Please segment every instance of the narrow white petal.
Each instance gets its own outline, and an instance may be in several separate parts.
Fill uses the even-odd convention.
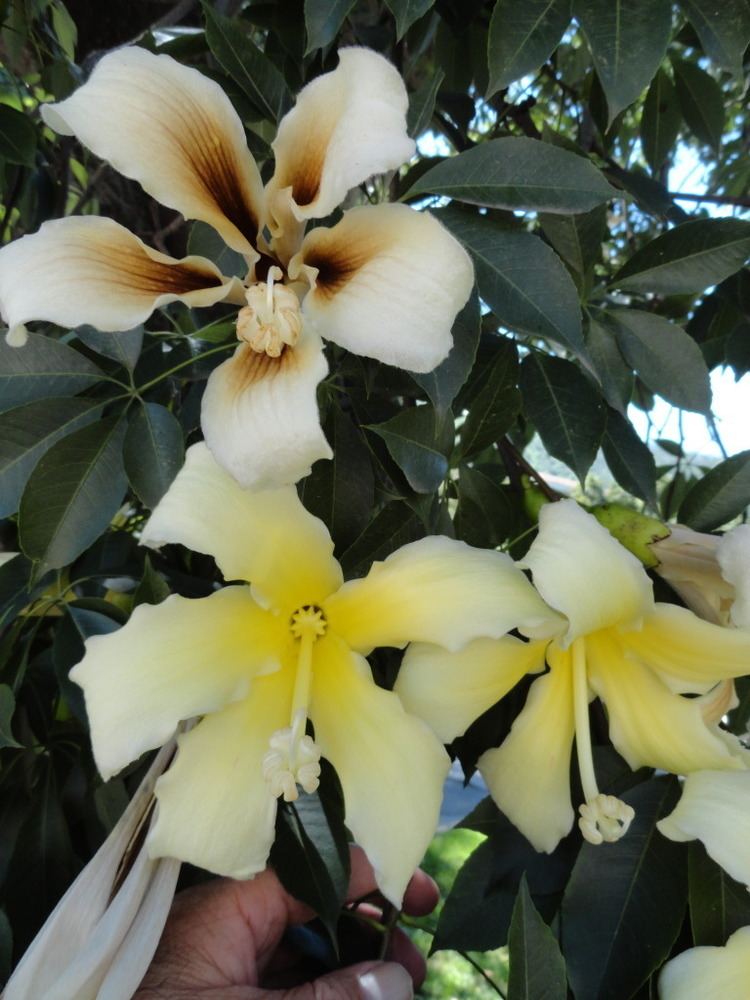
[[[273,146],[276,159],[275,173],[267,189],[273,235],[294,219],[325,218],[342,201],[349,190],[373,175],[398,167],[413,155],[416,143],[406,133],[407,94],[403,81],[395,68],[382,56],[366,48],[351,47],[340,50],[338,68],[311,81],[298,95],[295,106],[282,120]]]
[[[199,219],[213,226],[229,246],[256,259],[255,241],[263,223],[263,192],[259,171],[247,148],[243,126],[226,95],[213,80],[165,55],[156,55],[133,45],[105,55],[97,64],[88,82],[63,102],[41,108],[45,122],[58,133],[76,136],[82,143],[124,175],[139,182],[147,193],[189,219]]]
[[[155,548],[167,543],[178,543],[196,551],[214,556],[225,579],[251,581],[253,591],[264,603],[288,614],[303,604],[320,603],[340,586],[343,578],[339,564],[333,557],[333,543],[324,523],[304,509],[294,486],[256,492],[242,489],[236,481],[218,465],[205,444],[201,443],[188,448],[185,464],[154,511],[142,535],[142,543]]]
[[[159,939],[171,902],[180,866],[176,860],[149,861],[143,849],[139,852],[127,877],[111,901],[110,896],[122,859],[141,824],[148,819],[153,802],[154,785],[172,758],[175,747],[172,741],[160,751],[127,808],[103,845],[66,892],[19,963],[3,993],[4,1000],[93,1000],[128,1000],[145,973]],[[128,977],[120,989],[99,993],[114,968],[119,968],[124,955],[128,957]]]
[[[734,879],[746,885],[750,885],[750,771],[699,771],[686,776],[679,803],[670,815],[656,824],[663,835],[675,841],[701,840],[711,857]]]
[[[308,328],[294,348],[287,348],[278,359],[256,352],[247,344],[240,344],[233,356],[214,370],[209,378],[202,401],[201,422],[206,442],[217,460],[242,486],[258,490],[293,484],[310,472],[312,464],[319,459],[332,457],[332,452],[321,429],[316,394],[317,385],[326,376],[328,368],[319,337]]]
[[[750,927],[743,927],[734,933],[724,947],[703,946],[690,949],[666,963],[659,978],[658,987],[660,1000],[748,1000],[748,971],[750,967]]]
[[[343,219],[331,228],[318,227],[306,236],[301,249],[289,264],[291,276],[306,275],[312,287],[303,301],[303,315],[321,336],[361,355],[416,372],[430,371],[446,357],[452,345],[451,330],[456,315],[468,299],[474,280],[472,262],[458,242],[433,216],[401,205],[382,205],[357,207],[345,213]]]
[[[750,525],[743,524],[733,529],[721,538],[717,547],[717,558],[724,579],[734,587],[734,599],[730,613],[730,619],[736,627],[750,630]]]
[[[535,586],[549,605],[567,617],[569,625],[564,641],[566,646],[576,638],[598,630],[618,625],[637,625],[653,606],[652,584],[638,559],[613,538],[604,527],[573,500],[564,500],[542,506],[539,518],[539,533],[523,561],[524,567],[531,570]]]
[[[109,219],[91,216],[74,216],[46,222],[36,234],[22,237],[0,249],[0,312],[15,334],[29,320],[43,320],[67,327],[89,324],[102,330],[119,331],[130,329],[147,319],[155,309],[175,301],[181,301],[192,307],[209,306],[238,294],[238,280],[224,278],[213,263],[201,257],[192,256],[177,260],[150,248],[121,225]],[[16,335],[12,346],[22,346]]]

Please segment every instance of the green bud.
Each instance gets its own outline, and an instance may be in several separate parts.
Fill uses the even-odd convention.
[[[528,475],[524,474],[521,478],[523,489],[523,496],[524,510],[529,519],[534,523],[537,523],[539,518],[539,512],[543,506],[551,501],[538,486],[534,484]]]
[[[650,547],[652,543],[669,536],[671,532],[667,525],[659,520],[619,504],[604,504],[591,508],[590,511],[603,526],[626,548],[631,552],[648,568],[655,568],[659,563],[659,559],[655,556]]]

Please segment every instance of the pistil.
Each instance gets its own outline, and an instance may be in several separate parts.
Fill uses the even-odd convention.
[[[595,776],[589,723],[588,690],[585,650],[585,639],[579,638],[572,643],[572,660],[574,705],[577,756],[580,776],[585,801],[580,808],[579,827],[584,838],[591,844],[598,845],[604,842],[616,842],[626,833],[635,815],[631,806],[614,796],[600,793]]]

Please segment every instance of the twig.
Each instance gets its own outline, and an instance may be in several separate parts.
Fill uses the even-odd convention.
[[[706,201],[721,204],[729,205],[746,208],[750,208],[750,198],[746,197],[738,197],[726,195],[720,195],[688,193],[673,191],[668,191],[670,198],[677,200],[688,200],[698,202]]]
[[[545,480],[524,457],[518,448],[507,437],[498,442],[498,447],[502,454],[506,456],[514,462],[516,466],[522,470],[534,480],[539,489],[548,500],[553,501],[559,500],[560,496]]]

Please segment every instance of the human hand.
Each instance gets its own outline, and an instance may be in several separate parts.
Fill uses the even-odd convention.
[[[134,1000],[409,1000],[426,973],[424,960],[401,930],[392,935],[387,962],[363,961],[286,990],[269,990],[261,984],[281,968],[294,963],[294,958],[281,942],[287,928],[313,919],[312,910],[288,895],[273,872],[269,870],[246,882],[220,879],[179,893],[175,898],[159,947]],[[413,916],[432,912],[438,900],[438,888],[424,872],[418,871],[407,888],[403,910]],[[359,900],[377,890],[373,872],[363,853],[355,847],[352,852],[352,869],[347,901]]]

